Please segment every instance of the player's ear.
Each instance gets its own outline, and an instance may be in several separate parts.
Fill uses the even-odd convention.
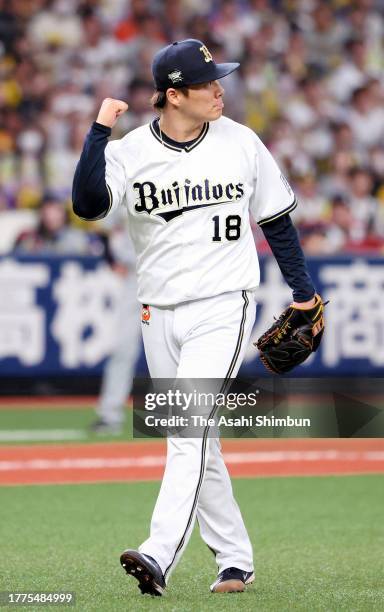
[[[180,103],[180,91],[174,88],[168,88],[166,92],[167,99],[169,103],[176,107],[179,107]]]

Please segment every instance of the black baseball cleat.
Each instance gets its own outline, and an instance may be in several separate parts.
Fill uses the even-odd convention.
[[[127,573],[137,579],[139,583],[138,586],[142,593],[143,594],[149,594],[153,596],[161,596],[163,593],[166,586],[162,572],[157,562],[153,558],[148,555],[145,555],[135,550],[130,550],[128,549],[123,552],[120,558],[120,563]]]
[[[244,592],[246,585],[250,585],[254,581],[255,577],[254,572],[247,572],[234,567],[231,567],[224,570],[218,575],[217,579],[210,587],[211,593],[223,593]]]

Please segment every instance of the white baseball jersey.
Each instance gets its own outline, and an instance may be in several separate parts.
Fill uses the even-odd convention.
[[[232,291],[254,289],[259,285],[259,264],[249,220],[249,212],[260,225],[294,209],[296,204],[293,192],[268,150],[252,130],[225,117],[221,118],[205,125],[199,137],[190,147],[185,149],[163,142],[151,124],[139,127],[120,140],[109,142],[105,150],[106,166],[106,179],[111,199],[111,211],[121,204],[127,208],[130,232],[137,256],[138,298],[142,303],[163,306],[209,297]]]

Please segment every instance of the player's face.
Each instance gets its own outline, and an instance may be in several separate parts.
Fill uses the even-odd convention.
[[[179,108],[185,116],[191,119],[199,121],[212,121],[217,119],[221,116],[224,106],[223,99],[224,89],[217,80],[197,85],[188,86],[188,96],[182,96]]]

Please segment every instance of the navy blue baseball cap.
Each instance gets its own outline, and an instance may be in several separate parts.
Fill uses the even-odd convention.
[[[152,71],[157,91],[166,91],[169,87],[178,88],[195,84],[199,84],[220,79],[229,74],[239,67],[239,63],[224,63],[216,64],[211,54],[203,42],[195,39],[188,39],[178,42],[174,42],[157,52],[152,63]]]

